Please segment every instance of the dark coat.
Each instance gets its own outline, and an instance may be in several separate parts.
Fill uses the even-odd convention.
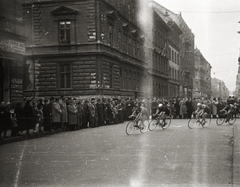
[[[16,118],[17,118],[18,129],[21,131],[26,130],[25,119],[25,115],[23,107],[19,106],[18,105],[15,109]]]
[[[98,117],[98,125],[101,126],[103,125],[104,117],[104,107],[102,103],[97,103],[96,105]]]
[[[33,119],[33,109],[31,105],[30,104],[26,104],[23,109],[24,109],[25,118],[26,126],[27,129],[32,129],[34,128]]]

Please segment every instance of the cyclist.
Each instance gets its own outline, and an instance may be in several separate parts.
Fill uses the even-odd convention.
[[[201,103],[197,103],[197,108],[194,112],[195,115],[201,116],[203,113],[203,108]]]
[[[129,118],[134,117],[137,119],[136,127],[137,125],[139,128],[139,121],[142,121],[142,124],[145,120],[149,119],[149,112],[147,108],[145,106],[144,108],[144,103],[140,102],[137,105],[137,107],[133,109],[133,113],[129,116],[131,117]]]
[[[234,105],[229,103],[227,104],[226,105],[221,111],[220,109],[220,112],[225,111],[226,111],[226,119],[225,123],[227,123],[234,113],[236,109]]]
[[[163,126],[162,124],[163,128],[167,123],[165,121],[166,117],[170,115],[170,111],[167,106],[166,106],[161,103],[158,105],[158,107],[155,115],[159,116],[159,118],[163,120]],[[159,122],[158,120],[157,125]]]
[[[194,115],[195,115],[199,118],[201,118],[201,116],[204,120],[204,124],[205,124],[205,120],[204,116],[205,118],[204,112],[205,114],[204,109],[204,104],[198,103],[197,104],[197,108],[194,113]],[[198,120],[198,122],[200,122],[199,119]]]

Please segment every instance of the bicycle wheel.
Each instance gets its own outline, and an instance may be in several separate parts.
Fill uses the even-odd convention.
[[[125,130],[127,135],[131,135],[134,131],[135,129],[134,125],[136,124],[132,121],[128,122],[128,124],[126,125],[126,129]]]
[[[149,124],[148,129],[151,131],[155,130],[157,126],[157,121],[158,120],[154,119],[152,120],[151,120]]]
[[[236,116],[232,116],[229,120],[229,122],[228,120],[229,125],[233,125],[234,124],[236,120]]]
[[[144,120],[143,123],[141,120],[140,131],[142,133],[143,133],[147,132],[149,123],[148,120]]]
[[[217,125],[219,125],[219,126],[223,124],[225,120],[225,118],[223,117],[218,117],[216,120]]]
[[[189,119],[188,123],[188,127],[191,129],[196,128],[194,127],[198,126],[199,122],[198,119],[194,118],[190,118],[192,119]]]
[[[171,122],[171,118],[170,117],[166,117],[165,121],[165,125],[163,125],[161,126],[164,131],[166,129],[170,126]]]

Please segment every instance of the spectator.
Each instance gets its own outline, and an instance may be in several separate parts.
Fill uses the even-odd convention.
[[[11,110],[10,113],[10,119],[11,133],[11,137],[13,137],[17,136],[18,132],[18,128],[16,114],[15,115],[14,111]]]
[[[214,99],[213,97],[212,106],[212,112],[213,118],[216,118],[217,114],[217,108],[218,102],[215,97]]]
[[[4,118],[4,114],[5,102],[3,102],[5,101],[1,102],[0,107],[0,140],[3,140],[2,134],[3,132],[3,128],[4,122],[3,124]]]
[[[97,99],[97,104],[96,105],[98,117],[98,126],[103,126],[104,122],[103,123],[104,119],[104,113],[103,102],[102,104],[101,99]]]
[[[109,123],[109,118],[108,111],[110,107],[110,106],[106,99],[104,98],[102,98],[103,105],[103,109],[104,115],[103,117],[104,125],[108,125]]]
[[[62,97],[60,101],[59,101],[61,112],[62,110],[61,117],[61,128],[63,129],[67,129],[68,125],[68,114],[67,105],[66,103],[67,99],[63,97]]]
[[[33,114],[32,101],[31,99],[27,99],[26,103],[23,109],[24,109],[25,120],[26,126],[26,135],[28,136],[31,128],[32,130],[33,128]]]
[[[82,102],[80,99],[77,103],[77,129],[81,129],[83,126],[83,118],[84,112]]]
[[[51,118],[52,108],[50,108],[49,102],[46,98],[44,101],[43,112],[43,116],[44,122],[43,120],[44,131],[51,131]]]
[[[187,118],[190,119],[192,114],[194,110],[193,109],[193,104],[191,98],[188,98],[186,102],[187,112]]]
[[[18,102],[16,106],[15,111],[17,121],[18,129],[18,134],[22,135],[24,130],[26,130],[25,117],[24,113],[23,104],[22,102]]]
[[[69,103],[68,107],[69,123],[69,130],[75,130],[77,126],[77,107],[75,105],[73,100],[70,100]]]
[[[90,103],[88,104],[89,118],[89,124],[90,122],[89,126],[93,128],[94,127],[97,125],[95,124],[96,118],[96,109],[95,102],[95,98],[92,98]]]
[[[39,130],[40,118],[40,111],[38,109],[38,104],[35,102],[33,102],[32,112],[33,114],[32,122],[33,124],[33,132],[34,134],[38,134]]]
[[[89,119],[89,111],[88,107],[89,101],[87,100],[86,99],[83,105],[83,112],[84,110],[83,115],[83,128],[87,128],[88,127]]]
[[[62,112],[59,101],[59,98],[56,98],[55,101],[52,106],[52,125],[54,130],[61,130],[61,116]]]

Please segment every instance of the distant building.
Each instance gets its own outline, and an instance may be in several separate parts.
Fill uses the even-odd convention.
[[[228,98],[230,93],[228,89],[223,81],[216,78],[212,78],[211,82],[212,98],[216,98],[220,97],[224,99],[227,99]]]
[[[238,72],[236,78],[236,85],[235,94],[234,94],[236,98],[240,98],[240,56],[238,60],[239,61],[238,70]]]
[[[204,57],[200,51],[199,49],[195,49],[195,74],[193,87],[194,87],[193,97],[204,97],[211,98],[212,93],[211,88],[211,68],[212,68],[210,64]]]
[[[0,101],[10,102],[13,104],[19,101],[22,101],[23,97],[23,82],[24,66],[25,44],[24,30],[23,28],[24,24],[22,14],[22,0],[9,1],[5,1],[0,1],[0,61]]]

